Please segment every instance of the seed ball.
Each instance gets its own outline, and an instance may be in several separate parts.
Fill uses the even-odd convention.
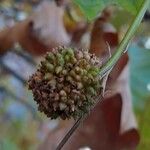
[[[71,105],[71,111],[74,112],[75,110],[75,106],[73,105]]]
[[[82,68],[86,68],[87,64],[88,66],[88,61],[87,63],[86,59],[81,59],[79,62],[79,66]]]
[[[65,69],[63,69],[62,72],[63,75],[67,75],[67,70]]]
[[[55,96],[54,95],[54,100],[57,101],[59,100],[59,94],[57,92]]]
[[[80,82],[78,82],[77,85],[77,89],[82,89],[83,88],[83,84]]]
[[[55,70],[55,73],[58,74],[64,69],[60,66],[57,66]]]
[[[53,74],[49,73],[46,73],[44,77],[45,80],[51,80],[53,78]]]
[[[88,81],[88,77],[87,76],[83,76],[82,81],[85,83],[89,82]]]
[[[55,119],[60,118],[64,120],[72,118],[76,119],[80,117],[89,112],[90,108],[96,103],[96,98],[101,92],[101,81],[98,75],[101,68],[101,63],[96,56],[91,54],[87,51],[82,51],[77,49],[75,50],[71,48],[59,47],[50,52],[47,53],[44,58],[41,62],[37,70],[30,78],[28,83],[29,85],[29,89],[32,90],[33,96],[38,106],[38,110],[44,113],[48,118]]]
[[[50,61],[48,62],[52,62],[56,59],[55,58],[54,54],[50,52],[51,53],[47,53],[46,58],[46,60]]]
[[[74,77],[76,76],[76,74],[74,70],[71,70],[70,73],[71,76]]]
[[[83,54],[82,51],[78,51],[78,53],[76,53],[76,57],[79,61],[80,60],[83,58]]]
[[[66,96],[66,92],[63,90],[61,90],[59,94],[61,94],[59,95],[65,97]]]
[[[57,53],[56,56],[57,64],[61,66],[63,66],[65,62],[63,56],[61,54]]]
[[[89,51],[83,51],[83,55],[86,60],[89,61],[91,57],[90,56],[88,52]]]
[[[82,69],[80,67],[76,66],[75,68],[75,72],[78,74],[82,74]]]
[[[63,87],[64,86],[60,83],[57,83],[57,89],[58,91],[62,89]]]
[[[60,110],[64,110],[67,106],[67,105],[63,103],[59,103],[59,106]]]
[[[67,97],[63,96],[61,96],[61,101],[65,103],[67,102]]]
[[[65,86],[67,87],[64,87],[64,90],[68,93],[70,93],[71,89],[69,86]]]
[[[55,89],[56,87],[56,81],[57,80],[54,79],[50,80],[47,84],[52,88],[50,89]]]
[[[71,76],[67,76],[66,79],[66,80],[70,82],[74,80],[73,79]]]
[[[83,74],[86,75],[87,75],[87,70],[86,69],[82,69]]]
[[[80,75],[76,75],[75,78],[76,81],[81,81],[81,76]]]
[[[72,64],[75,64],[77,61],[77,59],[73,57],[70,58]]]
[[[69,55],[65,55],[64,60],[65,58],[66,63],[67,62],[70,60],[70,56]]]
[[[47,62],[45,65],[47,70],[47,71],[52,72],[54,71],[54,65]]]

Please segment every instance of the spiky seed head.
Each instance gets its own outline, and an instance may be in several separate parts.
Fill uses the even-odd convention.
[[[49,72],[53,72],[54,70],[54,65],[47,62],[46,62],[45,66],[47,71]]]
[[[82,89],[83,88],[83,84],[80,82],[78,82],[77,85],[77,89]]]
[[[55,59],[55,57],[53,53],[52,52],[48,52],[50,53],[47,53],[46,57],[46,61],[47,59],[49,62],[53,62]]]
[[[59,108],[62,112],[63,109],[64,111],[67,106],[65,103],[59,103]]]
[[[53,78],[53,74],[51,73],[46,73],[44,77],[45,80],[51,80]]]
[[[55,73],[58,74],[64,69],[60,66],[57,66],[55,69]]]
[[[54,119],[58,118],[65,119],[76,118],[80,117],[89,111],[90,107],[95,103],[95,97],[100,93],[101,89],[101,81],[98,75],[101,64],[98,59],[87,51],[75,50],[71,48],[59,47],[50,52],[47,53],[44,60],[42,60],[41,64],[36,72],[30,77],[29,82],[29,89],[32,90],[34,98],[38,105],[38,109],[46,114],[48,118]]]
[[[61,90],[59,94],[61,94],[59,95],[65,97],[67,95],[65,91],[63,90]]]
[[[78,51],[80,52],[76,53],[76,56],[77,60],[81,60],[83,57],[83,52],[82,51]]]
[[[63,75],[67,75],[67,70],[65,69],[63,69],[62,72]]]

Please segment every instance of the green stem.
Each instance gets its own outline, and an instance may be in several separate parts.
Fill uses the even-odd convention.
[[[150,4],[150,0],[144,0],[139,11],[136,16],[127,32],[124,37],[116,51],[108,61],[106,64],[104,64],[100,70],[100,75],[102,76],[115,65],[124,52],[126,48],[127,45],[133,36],[142,20],[143,17],[146,11]]]

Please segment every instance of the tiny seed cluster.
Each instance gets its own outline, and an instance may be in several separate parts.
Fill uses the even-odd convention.
[[[75,50],[71,48],[59,47],[52,51],[47,53],[44,59],[40,64],[36,72],[30,77],[29,82],[29,89],[32,90],[34,99],[37,102],[39,111],[44,112],[49,118],[54,119],[58,118],[67,119],[73,118],[76,119],[89,111],[90,107],[95,103],[94,98],[100,93],[101,89],[101,83],[100,79],[98,75],[101,64],[95,55],[91,54],[87,51],[79,50]]]

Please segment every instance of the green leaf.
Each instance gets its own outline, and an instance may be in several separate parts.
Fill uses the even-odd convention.
[[[139,10],[140,7],[143,1],[144,0],[116,0],[118,6],[122,6],[121,7],[135,15]]]
[[[75,0],[75,3],[77,3],[85,15],[89,20],[91,20],[101,11],[109,4],[112,2],[109,0]]]
[[[109,5],[113,4],[121,7],[135,15],[138,11],[143,1],[144,0],[74,0],[76,4],[78,4],[81,9],[87,18],[90,20],[94,19],[98,14],[100,12],[106,7]]]

